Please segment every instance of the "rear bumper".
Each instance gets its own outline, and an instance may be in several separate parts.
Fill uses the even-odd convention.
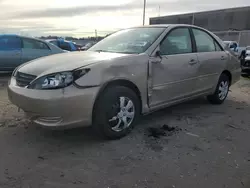
[[[14,104],[23,110],[32,121],[37,124],[42,126],[49,127],[59,128],[60,127],[66,128],[70,128],[82,126],[87,126],[91,125],[92,121],[92,111],[94,104],[95,99],[97,94],[99,90],[99,87],[95,87],[86,89],[79,89],[72,85],[63,89],[47,90],[37,90],[29,89],[17,86],[15,78],[11,78],[8,88],[8,92],[9,100]]]

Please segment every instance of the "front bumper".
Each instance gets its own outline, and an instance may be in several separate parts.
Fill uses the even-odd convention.
[[[84,89],[80,89],[72,85],[68,87],[62,89],[48,90],[36,90],[20,87],[16,85],[16,81],[14,77],[12,77],[8,87],[8,92],[9,100],[14,104],[23,110],[32,121],[37,124],[42,126],[51,127],[57,127],[70,128],[82,126],[90,126],[92,123],[92,113],[95,99],[99,90],[99,87],[95,87]]]

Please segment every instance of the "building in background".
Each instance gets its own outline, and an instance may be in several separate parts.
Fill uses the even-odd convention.
[[[241,7],[239,8],[234,8],[218,10],[209,11],[192,13],[176,15],[158,17],[150,18],[150,25],[157,24],[190,24],[199,26],[207,29],[213,32],[223,40],[230,41],[237,41],[240,46],[246,46],[250,45],[250,7]]]

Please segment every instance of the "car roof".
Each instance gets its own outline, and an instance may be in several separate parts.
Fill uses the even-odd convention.
[[[45,40],[49,42],[52,41],[59,41],[68,42],[72,42],[72,43],[74,42],[63,39],[58,38],[56,39],[47,39]]]
[[[223,41],[226,43],[238,43],[235,41]]]
[[[45,39],[45,41],[49,41],[48,42],[50,41],[54,41],[58,39]]]
[[[158,27],[161,28],[176,27],[184,26],[186,27],[201,28],[199,27],[194,25],[186,24],[153,24],[155,25],[150,25],[140,26],[134,27],[137,28],[143,27],[141,28],[145,27],[143,28],[151,28],[149,27],[158,28]]]
[[[14,34],[0,34],[0,36],[8,36],[17,37],[29,39],[36,40],[42,42],[49,43],[47,41],[40,39],[32,37],[25,36]]]
[[[0,34],[0,36],[17,36],[19,35],[13,34]]]
[[[187,27],[199,29],[207,31],[211,33],[211,32],[204,28],[198,26],[187,24],[156,24],[154,25],[147,25],[143,26],[131,27],[134,28],[167,28],[165,29],[170,28],[183,27]]]
[[[138,26],[139,27],[167,27],[165,28],[172,26],[170,27],[179,26],[186,26],[191,27],[195,27],[197,26],[186,24],[154,24],[152,25]]]
[[[154,24],[156,25],[152,25],[138,26],[133,27],[136,28],[145,28],[154,27],[152,28],[157,27],[165,27],[166,28],[170,26],[170,24]]]

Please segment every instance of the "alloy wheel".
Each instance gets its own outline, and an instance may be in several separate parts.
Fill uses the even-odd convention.
[[[129,127],[132,123],[134,119],[135,115],[135,107],[133,101],[127,97],[121,96],[123,97],[119,97],[119,98],[113,106],[115,110],[111,113],[112,115],[110,116],[109,123],[113,131],[119,132]]]
[[[228,93],[229,88],[229,84],[228,81],[222,81],[219,86],[218,92],[219,91],[218,95],[220,100],[224,100],[226,97]]]

